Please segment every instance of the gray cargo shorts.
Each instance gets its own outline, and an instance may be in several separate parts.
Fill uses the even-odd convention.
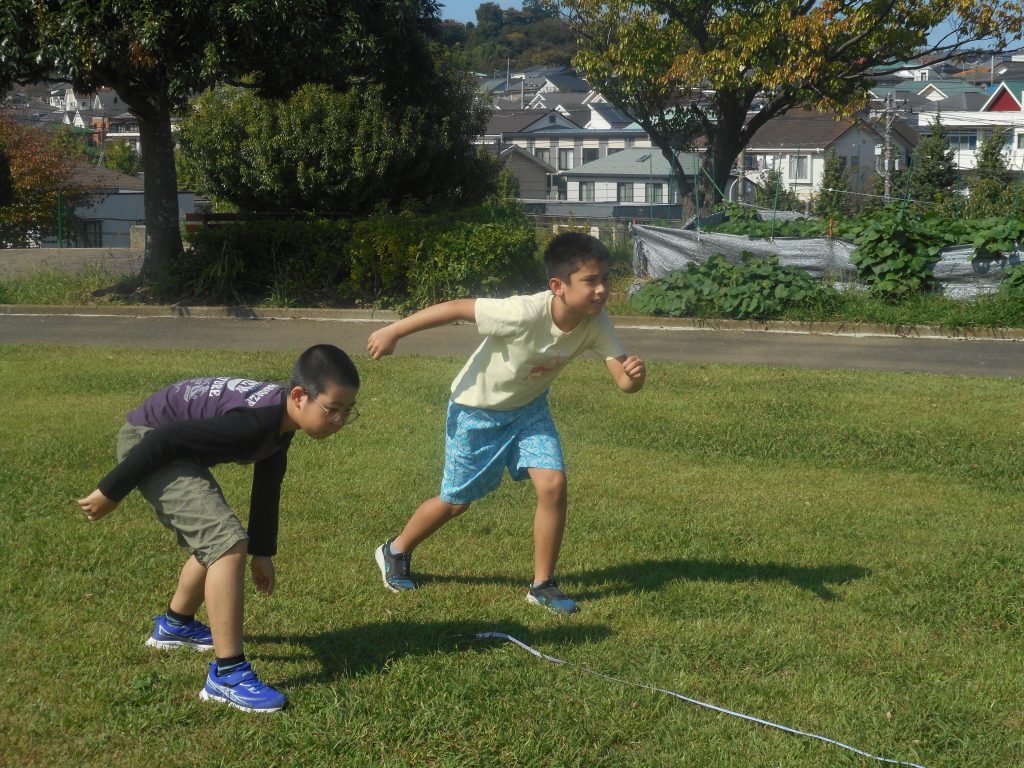
[[[249,538],[239,519],[227,503],[219,486],[209,469],[193,461],[181,460],[167,464],[146,477],[138,485],[139,491],[152,506],[160,522],[176,534],[179,545],[198,560],[204,567],[208,567],[238,542]],[[117,443],[118,461],[122,461],[129,452],[152,428],[136,426],[126,423],[119,432]]]

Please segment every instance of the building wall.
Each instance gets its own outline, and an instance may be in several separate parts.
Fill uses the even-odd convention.
[[[84,226],[84,232],[75,232],[74,223],[70,222],[64,236],[64,245],[112,248],[126,248],[131,246],[131,227],[145,223],[144,195],[141,191],[134,190],[109,193],[95,199],[89,204],[77,207],[74,212],[75,219]],[[178,195],[179,215],[183,220],[185,214],[195,212],[195,193],[181,191]],[[57,238],[53,237],[41,241],[40,245],[44,247],[57,245]]]
[[[633,181],[624,183],[631,183],[633,194],[632,202],[639,203],[652,202],[647,200],[647,184],[654,183],[661,191],[661,203],[667,202],[667,180],[655,178],[653,180]],[[619,202],[618,197],[619,181],[613,180],[600,180],[596,178],[592,180],[594,184],[594,198],[592,202]],[[577,179],[567,179],[566,200],[571,201],[581,201],[580,194],[580,183],[590,181],[591,179]]]
[[[976,167],[978,150],[984,138],[996,128],[1004,129],[1009,139],[1009,147],[1004,153],[1009,169],[1020,171],[1024,168],[1024,111],[1012,111],[988,112],[958,111],[943,112],[941,118],[943,127],[947,133],[956,132],[966,137],[973,135],[975,139],[975,148],[970,148],[966,142],[955,143],[954,161],[960,169],[971,170]]]
[[[549,193],[548,186],[548,173],[528,159],[517,156],[513,154],[508,162],[509,169],[519,181],[519,198],[524,199],[546,199]]]

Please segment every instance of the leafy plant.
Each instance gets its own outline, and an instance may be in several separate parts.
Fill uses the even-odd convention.
[[[1007,270],[1007,274],[1000,286],[1000,291],[1016,299],[1024,300],[1024,264],[1019,264]]]
[[[861,226],[851,229],[857,248],[851,256],[851,262],[858,268],[859,278],[875,293],[885,298],[894,299],[935,287],[936,283],[931,268],[940,257],[942,248],[956,241],[935,220],[915,217],[892,207],[879,211]]]
[[[1024,222],[999,218],[990,218],[977,221],[977,226],[970,235],[970,242],[975,247],[977,258],[999,258],[1016,250],[1018,243],[1024,241]]]
[[[636,310],[647,314],[669,316],[718,316],[739,319],[767,319],[779,317],[791,306],[812,300],[819,302],[827,289],[798,268],[779,266],[777,257],[757,258],[744,251],[740,265],[733,265],[721,255],[712,256],[705,265],[694,263],[644,287],[632,298],[631,306]]]

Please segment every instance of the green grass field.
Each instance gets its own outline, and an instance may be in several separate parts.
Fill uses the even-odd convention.
[[[531,568],[531,486],[509,482],[418,549],[413,564],[423,583],[416,593],[394,595],[382,588],[372,549],[399,530],[418,501],[436,492],[442,463],[443,415],[448,384],[462,361],[405,357],[357,361],[364,376],[360,420],[327,442],[296,438],[284,492],[277,592],[270,599],[247,590],[247,651],[260,675],[289,694],[290,707],[276,716],[246,714],[199,701],[207,655],[145,649],[151,615],[165,608],[183,557],[137,493],[98,524],[87,524],[75,504],[111,466],[115,436],[127,410],[162,384],[193,375],[235,373],[261,378],[286,378],[292,355],[0,347],[0,511],[0,764],[14,766],[645,766],[812,768],[880,765],[840,749],[713,713],[670,697],[546,663],[507,643],[473,639],[480,630],[506,631],[544,652],[616,677],[659,687],[844,742],[874,754],[938,768],[1024,764],[1024,560],[1020,535],[1024,505],[1024,381],[654,363],[644,392],[622,396],[596,361],[579,361],[556,382],[551,399],[570,462],[570,520],[560,568],[561,586],[580,600],[581,612],[568,618],[546,613],[523,600]],[[233,466],[215,469],[231,501],[246,510],[249,470]]]

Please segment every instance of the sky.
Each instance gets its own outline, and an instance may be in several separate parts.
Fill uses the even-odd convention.
[[[438,0],[441,5],[440,14],[441,19],[450,19],[462,22],[476,22],[475,10],[486,0]],[[497,3],[502,8],[510,8],[521,9],[521,2],[508,0],[489,0]]]
[[[441,5],[440,14],[441,19],[452,19],[463,23],[476,21],[475,11],[486,0],[438,0]],[[512,8],[521,9],[522,5],[521,0],[489,0],[497,3],[503,8]],[[942,25],[929,36],[929,40],[933,42],[941,38],[943,32],[948,30],[948,25]],[[1011,50],[1024,46],[1024,42],[1019,41],[1008,44]],[[985,47],[984,44],[976,47]]]

